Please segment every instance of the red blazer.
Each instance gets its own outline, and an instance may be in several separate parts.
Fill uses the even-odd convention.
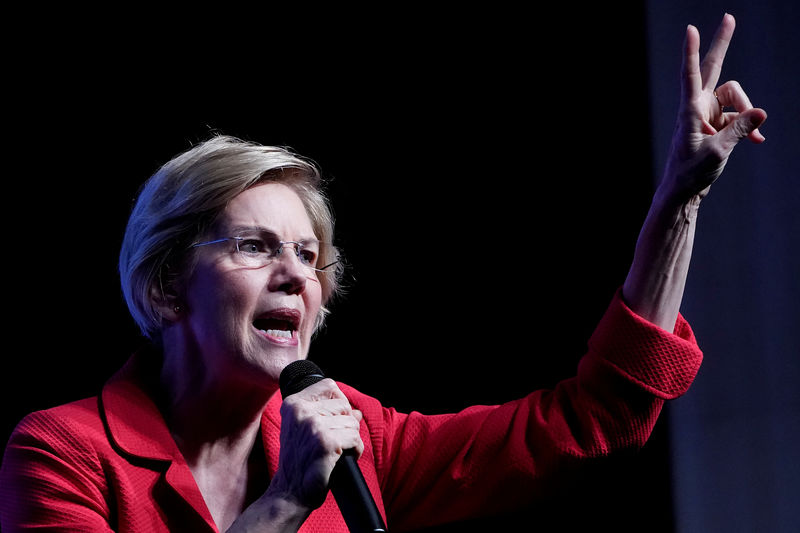
[[[475,406],[456,414],[426,416],[415,412],[405,414],[382,406],[378,401],[342,384],[343,391],[364,416],[360,432],[366,448],[358,463],[391,532],[413,529],[510,509],[535,501],[566,466],[617,450],[641,446],[649,436],[665,399],[675,398],[687,390],[703,358],[687,323],[680,316],[673,335],[643,320],[627,308],[617,294],[590,340],[588,353],[581,360],[576,377],[559,383],[553,390],[534,392],[523,399],[496,406]],[[148,358],[139,353],[105,385],[100,396],[33,413],[22,420],[9,440],[0,472],[0,523],[5,533],[48,525],[59,531],[203,532],[218,531],[189,469],[152,399],[147,377],[154,375]],[[280,394],[274,395],[263,413],[261,426],[264,450],[271,475],[276,471],[279,456]],[[311,515],[300,531],[332,533],[348,531],[331,494]]]

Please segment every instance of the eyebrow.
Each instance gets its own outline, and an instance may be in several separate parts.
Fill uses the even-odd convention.
[[[256,226],[246,225],[232,226],[229,230],[231,236],[238,236],[243,233],[258,233],[267,234],[280,240],[285,240],[278,233],[266,227],[255,225]],[[301,238],[296,242],[307,243],[318,243],[320,242],[315,236],[310,238]]]

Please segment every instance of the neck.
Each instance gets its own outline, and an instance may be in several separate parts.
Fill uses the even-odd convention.
[[[275,391],[232,379],[223,379],[231,374],[205,368],[203,364],[188,357],[175,356],[164,351],[164,361],[160,374],[160,381],[162,393],[161,406],[168,425],[182,453],[190,465],[210,460],[220,456],[245,462],[259,433],[261,416],[266,404]]]
[[[201,349],[187,349],[186,343],[168,341],[163,344],[163,363],[159,374],[162,412],[178,447],[186,461],[215,522],[224,530],[238,517],[247,506],[265,492],[269,482],[268,468],[260,437],[260,422],[265,405],[278,389],[277,383],[270,384],[273,380],[266,379],[267,386],[253,378],[251,373],[221,364],[213,365],[203,359]],[[236,362],[235,358],[219,358],[215,360]]]

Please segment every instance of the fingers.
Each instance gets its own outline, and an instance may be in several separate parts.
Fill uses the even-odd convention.
[[[717,88],[716,93],[720,104],[725,107],[733,107],[738,111],[744,111],[753,107],[748,97],[741,86],[737,81],[729,81]]]
[[[681,88],[684,101],[690,101],[698,97],[702,91],[702,77],[699,62],[699,52],[700,40],[699,33],[696,27],[689,25],[687,29],[684,44],[684,52],[682,68]]]
[[[754,108],[741,85],[735,81],[730,81],[721,85],[717,89],[717,94],[720,104],[726,107],[732,107],[737,111],[722,114],[722,127],[726,126],[740,119],[740,115],[744,112]],[[757,121],[759,126],[767,117],[766,113],[757,113],[753,116],[746,116],[742,118],[742,124],[736,128],[740,129],[743,128],[748,129],[753,121]],[[758,143],[764,142],[766,140],[757,127],[748,132],[747,136],[752,141]]]
[[[289,396],[285,399],[281,409],[282,416],[288,424],[295,423],[306,425],[316,437],[321,445],[329,452],[334,451],[340,455],[344,449],[355,448],[360,455],[363,445],[359,431],[363,415],[360,411],[353,409],[345,395],[341,391],[333,380],[324,379],[295,394]]]
[[[713,90],[719,79],[723,64],[735,27],[735,20],[733,16],[729,14],[725,14],[722,21],[715,34],[708,52],[704,58],[700,67],[703,82],[702,87],[705,90]]]
[[[682,67],[682,90],[684,101],[691,101],[700,97],[703,91],[712,91],[719,80],[723,63],[735,28],[735,20],[732,15],[726,13],[713,38],[709,50],[701,63],[699,58],[700,42],[699,30],[691,24],[687,28],[684,43],[684,51]]]
[[[284,406],[295,406],[305,416],[336,416],[340,415],[350,416],[354,411],[350,405],[349,401],[332,379],[324,379],[284,399]]]
[[[309,400],[316,401],[322,399],[330,399],[334,398],[347,399],[336,384],[336,382],[329,378],[325,378],[309,386],[293,395],[291,396],[301,397]]]
[[[743,138],[747,137],[754,142],[759,143],[763,142],[766,138],[757,130],[767,118],[767,114],[763,109],[757,108],[753,108],[738,114],[738,116],[720,132],[721,137],[720,141],[726,146],[730,146],[731,150],[736,143]]]
[[[708,138],[706,148],[703,152],[712,166],[718,166],[726,161],[740,140],[748,136],[756,142],[763,142],[763,137],[756,130],[766,119],[766,112],[758,108],[753,108],[737,114],[735,118],[715,135]]]
[[[353,450],[355,457],[360,457],[364,449],[364,444],[361,438],[360,427],[363,416],[360,411],[353,409],[346,397],[333,380],[325,379],[283,399],[280,411],[281,418],[280,431],[280,453],[278,467],[271,486],[275,484],[275,490],[279,490],[312,509],[322,504],[328,491],[331,473],[343,453]]]
[[[765,140],[759,129],[767,117],[764,109],[754,108],[747,95],[737,82],[731,81],[717,87],[723,64],[735,27],[735,19],[727,13],[723,18],[705,57],[699,62],[700,35],[696,27],[689,25],[686,30],[681,78],[681,102],[671,151],[667,163],[666,176],[674,193],[682,198],[698,195],[704,196],[723,170],[731,153],[740,140],[746,137],[759,144]]]
[[[758,130],[758,126],[766,119],[766,113],[762,110],[742,116],[743,112],[754,109],[747,95],[739,83],[735,81],[730,81],[717,88],[716,92],[721,105],[727,107],[733,107],[735,112],[724,113],[721,122],[721,127],[733,126],[733,138],[739,139],[742,132],[747,132],[746,136],[753,142],[760,143],[766,139]]]
[[[743,131],[754,142],[759,143],[766,140],[757,127],[751,127],[755,123],[762,123],[766,116],[763,111],[754,115],[746,115],[740,119],[741,114],[754,108],[742,87],[736,82],[728,82],[716,88],[717,101],[710,96],[719,81],[723,63],[734,32],[736,23],[733,16],[726,13],[717,29],[707,53],[700,64],[699,59],[700,37],[696,27],[689,25],[686,32],[682,70],[681,87],[684,104],[698,111],[697,131],[709,135],[714,135],[726,128],[731,127],[721,141],[726,144],[738,142]],[[718,105],[735,108],[735,112],[723,113]]]

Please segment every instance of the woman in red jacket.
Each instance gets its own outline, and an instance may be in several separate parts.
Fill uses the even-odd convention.
[[[331,471],[344,450],[355,449],[368,488],[389,528],[399,531],[511,508],[543,495],[559,471],[587,459],[645,443],[664,402],[685,392],[700,365],[701,354],[679,310],[699,205],[739,139],[764,140],[757,129],[767,114],[753,107],[737,83],[716,84],[735,21],[726,15],[705,59],[699,62],[699,33],[691,26],[687,29],[679,120],[666,170],[641,233],[629,275],[593,335],[575,378],[505,405],[473,407],[457,414],[432,416],[399,413],[345,385],[324,379],[281,401],[278,378],[287,363],[306,358],[313,333],[325,319],[327,303],[335,296],[341,270],[333,243],[333,223],[314,165],[294,153],[220,136],[199,145],[164,165],[146,184],[130,217],[120,257],[122,286],[130,312],[153,346],[138,353],[106,384],[100,396],[28,415],[18,426],[7,447],[0,479],[2,531],[49,526],[62,531],[347,531],[338,507],[328,490]]]

